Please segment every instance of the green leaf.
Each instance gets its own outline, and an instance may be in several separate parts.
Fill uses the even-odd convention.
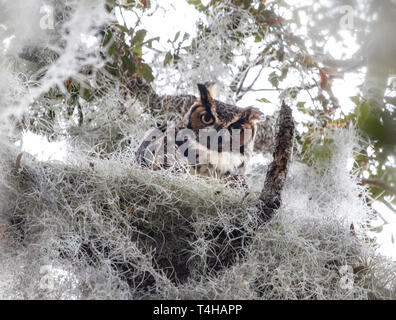
[[[362,127],[369,113],[370,109],[369,103],[365,102],[360,106],[359,110],[358,123],[359,127]]]
[[[173,56],[172,55],[170,51],[169,50],[166,54],[163,65],[165,66],[171,62]]]
[[[301,101],[297,103],[297,108],[303,110],[305,109],[305,103],[307,102],[303,102]]]
[[[115,44],[115,42],[112,42],[110,46],[108,47],[108,51],[109,55],[113,56],[117,56],[118,55],[117,48]]]
[[[263,97],[264,98],[257,99],[258,102],[269,103],[270,103],[272,102],[267,99]]]
[[[138,31],[137,31],[135,35],[131,41],[132,45],[139,44],[143,43],[145,37],[147,33],[147,31],[143,29]]]
[[[104,33],[103,43],[103,47],[105,47],[111,42],[109,41],[113,41],[113,35],[111,31],[110,30],[106,30]]]
[[[142,64],[141,67],[141,69],[139,73],[140,74],[144,77],[147,81],[152,82],[154,79],[152,72],[152,70],[150,66],[146,64]]]
[[[298,89],[294,87],[292,88],[291,88],[288,90],[289,94],[292,99],[296,99],[296,98],[298,94]]]
[[[383,230],[383,225],[379,225],[381,226],[375,227],[370,229],[371,232],[381,233]]]
[[[360,97],[358,96],[353,96],[349,98],[357,105],[358,106],[359,106],[361,101],[360,102]]]
[[[135,72],[136,67],[134,62],[133,61],[133,60],[126,56],[123,56],[122,59],[122,66],[123,70],[121,70],[121,73],[124,73],[124,71],[127,71],[129,76],[132,76]]]
[[[152,48],[152,42],[155,41],[159,41],[160,39],[160,37],[155,37],[153,38],[152,38],[148,40],[147,40],[143,43],[141,44],[143,45],[147,45],[147,47]]]
[[[181,32],[179,31],[178,31],[175,36],[173,42],[176,42],[179,37]]]
[[[188,0],[188,3],[194,6],[195,6],[196,9],[200,11],[204,11],[206,8],[201,2],[201,0]]]
[[[256,44],[257,42],[261,42],[262,40],[261,36],[257,33],[254,33],[253,35],[255,39]]]
[[[279,78],[275,71],[270,74],[268,79],[271,84],[275,87],[277,88],[279,84]]]

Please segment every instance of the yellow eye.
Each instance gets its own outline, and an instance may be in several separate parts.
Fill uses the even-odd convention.
[[[208,113],[206,112],[202,114],[201,115],[200,119],[203,124],[207,125],[211,125],[214,121],[214,118]]]

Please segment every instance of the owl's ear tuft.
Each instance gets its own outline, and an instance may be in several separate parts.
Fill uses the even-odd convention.
[[[210,108],[214,101],[213,94],[214,83],[208,82],[204,83],[206,84],[198,84],[198,88],[200,93],[200,99],[203,106]]]
[[[258,109],[258,108],[251,106],[252,107],[247,107],[244,111],[243,119],[244,117],[246,121],[261,120],[263,119],[264,115],[265,114]]]
[[[207,89],[209,93],[213,100],[215,95],[216,84],[213,82],[205,82],[205,84],[204,84]]]

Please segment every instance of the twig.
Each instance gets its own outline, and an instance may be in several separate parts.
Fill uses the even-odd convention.
[[[21,168],[21,161],[23,154],[23,152],[19,153],[16,159],[15,172],[18,173],[20,168]]]
[[[394,195],[396,195],[396,188],[392,186],[391,186],[384,182],[380,180],[376,179],[362,179],[362,184],[368,184],[382,189]]]
[[[248,90],[253,92],[266,91],[282,91],[285,89],[279,88],[263,88],[261,89],[250,89]],[[247,92],[248,91],[247,89],[242,89],[243,92]]]
[[[237,101],[239,101],[245,94],[245,93],[250,91],[260,76],[265,67],[262,64],[261,68],[255,78],[246,90],[244,94],[244,92],[241,92],[243,82],[242,84],[241,82],[241,86],[238,91],[237,96]],[[247,72],[246,75],[247,77]]]
[[[317,87],[317,84],[308,84],[310,85],[301,86],[286,88],[265,88],[257,89],[245,88],[241,89],[242,92],[246,92],[249,91],[253,92],[266,91],[283,91],[289,89],[305,90],[309,90],[313,88]]]
[[[386,200],[384,199],[382,200],[385,205],[394,213],[396,214],[396,210],[394,206]]]

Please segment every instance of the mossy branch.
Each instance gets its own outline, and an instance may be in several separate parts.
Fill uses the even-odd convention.
[[[288,172],[288,166],[292,152],[294,129],[294,125],[291,108],[283,102],[278,119],[278,130],[275,139],[275,149],[273,153],[273,160],[268,169],[263,189],[259,198],[259,207],[262,219],[265,222],[271,219],[276,211],[281,206],[281,194]]]
[[[294,130],[294,123],[291,108],[283,102],[281,108],[277,122],[277,133],[275,139],[275,147],[273,153],[273,160],[268,169],[263,189],[259,197],[258,208],[258,213],[260,216],[259,223],[252,229],[256,230],[264,223],[268,222],[274,215],[276,211],[281,206],[281,195],[286,179],[291,158],[292,153]],[[252,238],[252,234],[240,226],[227,235],[226,235],[223,229],[219,228],[212,236],[216,239],[217,247],[216,256],[219,263],[210,266],[215,270],[220,270],[225,266],[229,267],[237,261],[237,256],[242,256],[241,248],[245,247],[251,243]]]

